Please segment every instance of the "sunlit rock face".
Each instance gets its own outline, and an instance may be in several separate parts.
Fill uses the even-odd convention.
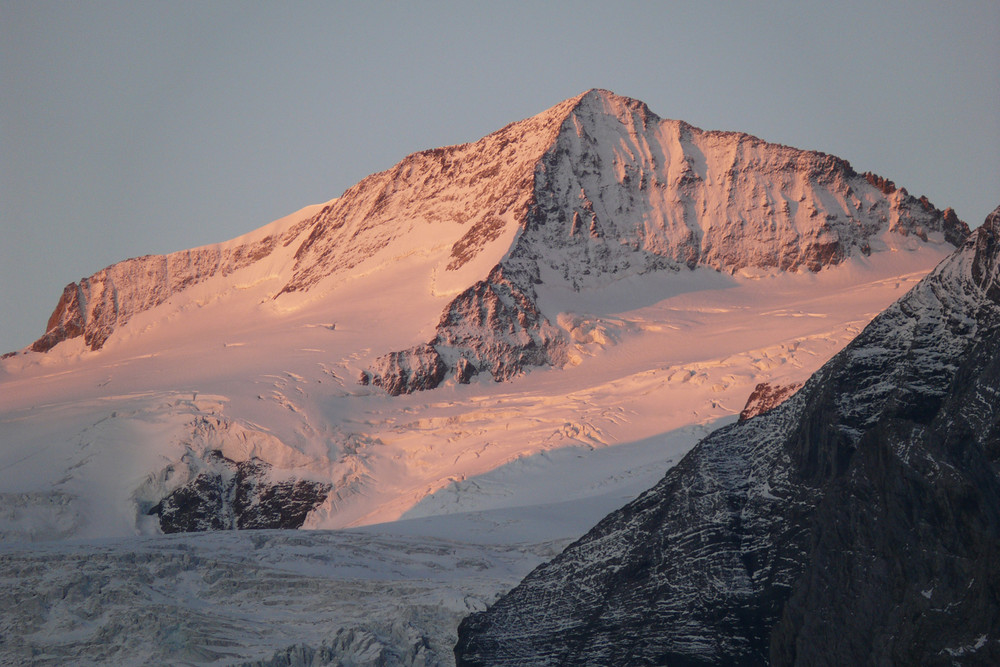
[[[744,269],[818,271],[855,255],[866,255],[885,249],[895,236],[940,234],[957,246],[969,230],[950,210],[938,211],[925,198],[917,199],[889,184],[873,185],[871,174],[857,174],[847,162],[833,156],[767,143],[745,134],[703,131],[679,121],[662,120],[640,102],[601,91],[589,91],[570,108],[553,143],[535,166],[531,197],[517,223],[522,229],[509,253],[484,282],[457,298],[446,313],[431,345],[454,358],[445,377],[455,374],[460,359],[490,371],[497,380],[507,379],[526,367],[561,363],[565,358],[563,344],[551,323],[536,312],[534,286],[540,282],[567,284],[577,289],[600,286],[625,276],[706,266],[731,273]],[[469,322],[482,323],[482,313],[490,320],[468,336]]]
[[[739,421],[745,421],[775,408],[793,395],[803,384],[795,383],[784,385],[775,385],[767,383],[759,383],[748,398],[745,406],[739,416]]]
[[[851,344],[818,371],[797,394],[773,410],[715,432],[696,447],[652,489],[609,517],[555,559],[532,572],[520,585],[485,612],[470,615],[460,626],[456,655],[459,665],[572,664],[995,664],[1000,658],[997,558],[1000,554],[1000,395],[1000,212],[998,208],[971,239],[905,296],[877,317]]]

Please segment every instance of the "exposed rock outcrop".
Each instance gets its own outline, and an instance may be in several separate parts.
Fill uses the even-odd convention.
[[[447,369],[438,351],[432,345],[422,345],[405,351],[393,352],[378,358],[370,371],[363,372],[359,381],[363,385],[371,384],[380,387],[393,396],[436,387],[445,379]]]
[[[301,527],[310,511],[325,501],[332,488],[331,484],[306,480],[273,480],[270,473],[273,466],[255,457],[240,463],[227,458],[220,452],[214,449],[204,458],[202,470],[191,480],[174,490],[148,511],[149,515],[157,516],[161,530],[166,533],[218,530],[278,528],[293,529]]]
[[[536,305],[533,290],[522,290],[506,278],[498,266],[486,280],[478,282],[454,299],[443,314],[437,328],[437,335],[430,343],[407,350],[382,356],[360,379],[361,384],[371,384],[382,387],[392,395],[434,388],[451,375],[461,384],[482,373],[487,373],[496,381],[509,380],[528,367],[564,364],[566,343],[561,331],[544,316]]]
[[[37,352],[45,352],[64,340],[82,336],[87,346],[94,350],[101,349],[111,334],[137,314],[160,305],[173,295],[217,275],[227,276],[268,256],[278,245],[279,238],[269,235],[261,239],[230,246],[213,246],[163,255],[153,255],[122,261],[78,282],[67,285],[47,325],[46,333],[30,347]]]
[[[765,383],[758,383],[748,398],[747,402],[739,416],[739,421],[744,421],[774,409],[790,397],[802,387],[802,383],[794,383],[785,385]]]
[[[456,653],[458,665],[569,664],[775,664],[996,664],[1000,659],[1000,575],[992,564],[1000,557],[1000,297],[1000,207],[976,234],[904,297],[876,318],[853,342],[815,374],[798,393],[772,411],[714,432],[697,446],[651,490],[613,514],[487,610],[462,621]]]

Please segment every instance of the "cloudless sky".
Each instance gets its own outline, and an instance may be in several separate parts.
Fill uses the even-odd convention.
[[[332,199],[366,175],[390,167],[412,151],[473,140],[595,86],[642,100],[661,117],[682,119],[702,128],[745,131],[770,141],[837,154],[860,171],[875,171],[977,226],[1000,199],[1000,2],[963,2],[377,2],[62,2],[0,0],[0,352],[19,349],[40,336],[64,286],[128,257],[179,250],[234,238],[304,206]]]

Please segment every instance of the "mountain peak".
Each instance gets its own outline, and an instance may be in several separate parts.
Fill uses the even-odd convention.
[[[579,290],[647,272],[705,266],[732,274],[742,270],[817,271],[855,256],[921,243],[958,242],[969,229],[958,219],[879,180],[858,175],[844,161],[823,154],[772,144],[741,134],[704,132],[680,121],[661,120],[642,101],[593,88],[528,119],[515,122],[472,143],[425,150],[408,156],[390,169],[367,177],[327,204],[242,241],[178,253],[127,260],[67,287],[34,350],[43,353],[62,341],[80,336],[96,351],[127,321],[208,280],[219,280],[219,290],[229,290],[225,278],[239,271],[241,284],[260,285],[260,301],[277,301],[286,309],[322,294],[350,276],[386,270],[406,258],[424,257],[433,292],[472,300],[446,307],[440,321],[449,322],[466,309],[503,304],[505,312],[521,319],[518,348],[531,342],[535,352],[514,355],[526,363],[556,363],[561,336],[535,304],[535,285],[544,280]],[[434,349],[472,373],[485,365],[507,378],[522,365],[471,354],[465,343],[472,334],[438,330]],[[385,381],[393,387],[428,386],[425,381],[401,382]],[[398,359],[384,368],[402,372],[410,362]],[[419,357],[439,369],[423,345]],[[375,369],[366,379],[380,385],[380,373]],[[496,344],[496,332],[477,331]],[[514,351],[507,343],[491,349]]]
[[[651,118],[660,119],[648,107],[645,102],[634,98],[620,95],[608,90],[599,88],[593,88],[576,97],[577,102],[574,107],[574,111],[592,111],[605,113],[616,116],[621,117],[627,112],[640,114]]]

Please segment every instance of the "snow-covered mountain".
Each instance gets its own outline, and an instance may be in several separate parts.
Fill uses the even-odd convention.
[[[131,621],[120,590],[138,591],[135,605],[162,601],[142,570],[128,571],[130,545],[137,544],[189,578],[178,624],[129,630],[154,642],[185,641],[184,652],[165,646],[149,660],[217,663],[266,658],[297,643],[348,642],[359,656],[372,646],[427,638],[426,662],[447,661],[458,617],[491,601],[549,554],[652,485],[703,436],[737,416],[758,383],[780,388],[802,382],[953,250],[967,228],[950,213],[831,156],[770,144],[743,134],[710,132],[656,117],[640,102],[592,90],[470,144],[419,152],[324,204],[311,206],[232,241],[172,254],[126,260],[66,288],[41,339],[0,361],[0,550],[12,579],[10,623],[19,655],[51,655],[54,663],[79,648],[98,662],[128,662],[131,649],[105,640]],[[174,550],[207,548],[228,572],[233,559],[250,559],[263,580],[291,582],[301,592],[320,590],[315,579],[344,573],[311,566],[315,551],[340,538],[310,531],[294,541],[282,536],[275,560],[242,554],[243,537],[160,536],[162,532],[250,528],[338,529],[377,525],[378,536],[357,539],[384,559],[356,576],[386,578],[363,587],[377,604],[393,604],[412,554],[460,543],[490,544],[507,556],[461,559],[460,574],[477,578],[472,593],[425,606],[427,587],[406,588],[420,607],[402,626],[359,606],[341,618],[379,618],[377,627],[341,626],[299,632],[282,620],[253,618],[272,629],[237,650],[230,639],[246,617],[244,593],[177,570]],[[118,572],[81,611],[63,590],[105,576],[94,571],[44,573],[66,537],[77,541],[79,560]],[[22,591],[43,589],[51,607],[33,608]],[[343,537],[346,553],[357,549],[353,531]],[[331,607],[328,596],[300,604]]]
[[[564,444],[595,446],[638,441],[734,414],[754,385],[779,373],[799,382],[914,279],[935,264],[967,230],[963,222],[875,176],[857,174],[842,160],[733,133],[704,132],[679,121],[660,120],[640,102],[595,89],[475,142],[411,155],[392,169],[366,178],[337,199],[301,211],[228,243],[120,262],[66,288],[41,339],[2,362],[9,493],[13,535],[96,535],[219,527],[336,527],[395,519],[409,512],[442,512],[433,494],[463,493],[468,479]],[[656,392],[680,407],[672,420],[644,406]],[[444,385],[451,389],[421,398],[388,398]],[[523,376],[532,367],[563,369],[555,374]],[[20,517],[47,516],[41,527]],[[37,457],[36,446],[59,455]]]
[[[594,89],[530,119],[510,125],[474,143],[417,153],[385,172],[367,178],[313,214],[222,245],[125,261],[66,287],[44,334],[31,348],[42,353],[61,341],[81,336],[92,350],[100,349],[118,327],[215,276],[268,281],[260,296],[284,305],[292,294],[323,293],[322,282],[375,270],[414,254],[431,257],[431,291],[452,297],[443,310],[432,341],[378,357],[362,378],[395,394],[434,387],[450,375],[465,383],[479,371],[506,380],[530,366],[566,363],[565,337],[538,309],[535,284],[569,285],[576,290],[601,286],[624,276],[704,266],[731,273],[746,269],[817,270],[856,255],[884,249],[892,236],[940,234],[957,245],[969,231],[950,209],[943,212],[872,174],[857,175],[848,163],[832,156],[770,144],[744,134],[702,131],[683,122],[660,119],[641,102]]]
[[[770,412],[719,430],[700,443],[651,490],[607,518],[551,562],[540,567],[490,609],[463,621],[457,653],[459,665],[586,664],[996,664],[1000,659],[1000,579],[995,566],[1000,550],[1000,207],[965,245],[871,323],[853,342],[820,369],[795,396]]]

